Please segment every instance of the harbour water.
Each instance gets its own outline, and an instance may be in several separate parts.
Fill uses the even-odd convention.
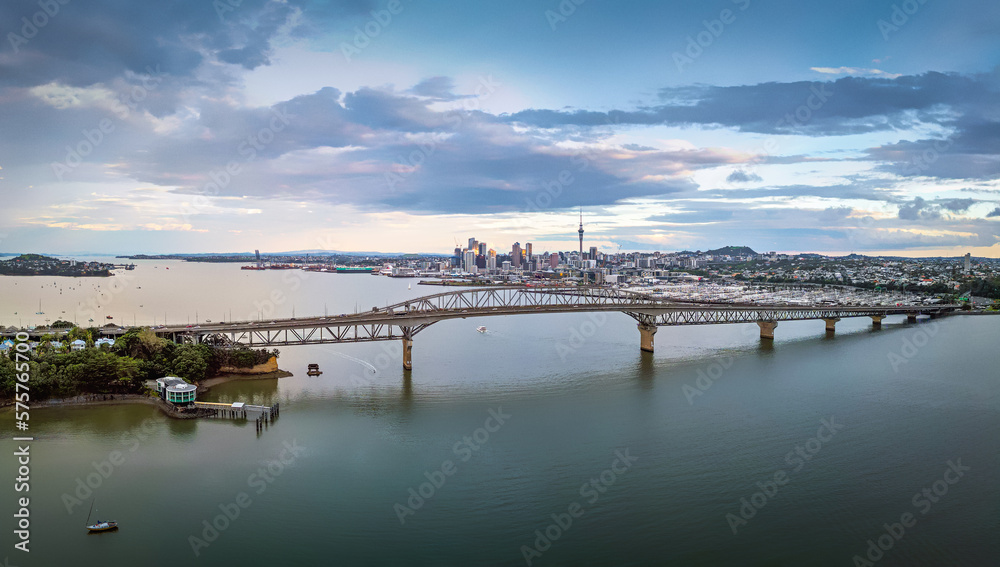
[[[912,324],[892,316],[875,332],[869,319],[844,319],[829,338],[818,320],[779,324],[773,346],[761,346],[756,324],[660,328],[654,355],[640,353],[635,322],[621,313],[512,316],[440,322],[416,335],[411,375],[402,372],[400,344],[376,343],[281,348],[280,366],[293,377],[220,384],[202,399],[281,405],[281,417],[258,437],[252,422],[172,420],[143,405],[32,409],[31,554],[13,551],[14,518],[3,514],[4,552],[12,565],[526,565],[617,565],[855,565],[855,555],[879,565],[995,565],[999,563],[1000,441],[1000,317],[955,316]],[[146,324],[183,321],[286,317],[350,312],[448,289],[374,276],[240,271],[238,265],[143,261],[113,293],[110,279],[0,278],[0,324],[41,323],[35,317],[97,319]],[[119,521],[118,532],[88,536],[83,524],[95,495],[100,518]],[[12,510],[17,494],[8,482],[3,511]],[[306,376],[308,363],[319,363],[322,376]],[[9,440],[13,416],[0,412]],[[46,316],[34,316],[40,299]]]

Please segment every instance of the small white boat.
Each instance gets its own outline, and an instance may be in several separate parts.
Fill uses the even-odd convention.
[[[487,332],[487,328],[484,326],[478,326],[476,330],[481,333],[485,333]]]
[[[117,522],[113,521],[106,521],[98,520],[93,524],[89,524],[90,518],[93,513],[94,505],[96,502],[96,498],[92,501],[92,505],[88,517],[86,527],[90,533],[117,530],[118,526]]]
[[[117,522],[111,521],[102,521],[98,520],[97,523],[87,526],[87,529],[91,532],[100,532],[114,530],[118,529]]]

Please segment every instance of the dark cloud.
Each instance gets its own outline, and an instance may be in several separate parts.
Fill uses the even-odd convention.
[[[636,109],[599,112],[583,110],[565,111],[534,109],[519,112],[506,117],[511,121],[543,127],[553,127],[566,125],[601,126],[610,123],[620,124],[713,125],[735,128],[741,131],[774,134],[841,135],[906,128],[922,120],[933,120],[932,114],[944,106],[953,107],[988,106],[997,95],[996,86],[985,77],[930,72],[922,75],[894,78],[846,77],[830,82],[767,83],[739,86],[697,86],[665,88],[660,91],[661,104]]]
[[[930,201],[918,196],[911,201],[899,205],[899,218],[906,220],[931,220],[941,218],[943,211],[948,211],[954,213],[965,212],[970,207],[978,201],[971,199],[941,199]]]
[[[726,179],[728,183],[740,183],[761,182],[762,178],[755,173],[739,169],[732,172]]]
[[[38,29],[25,28],[22,19],[41,11],[37,2],[0,2],[0,22],[20,24],[5,27],[3,55],[0,59],[0,86],[32,86],[54,82],[76,86],[86,86],[111,80],[127,72],[142,73],[147,66],[159,65],[165,73],[180,77],[191,77],[207,56],[250,69],[269,63],[272,40],[283,26],[302,21],[292,34],[300,36],[321,31],[319,27],[334,22],[348,29],[354,24],[349,17],[368,13],[374,2],[354,0],[323,2],[312,0],[242,0],[237,7],[229,3],[198,0],[173,0],[151,10],[147,3],[126,0],[101,0],[97,2],[58,2],[59,11]],[[11,41],[7,31],[25,39]]]
[[[904,140],[897,143],[868,149],[867,158],[881,162],[879,169],[904,177],[923,176],[950,179],[994,179],[1000,177],[1000,122],[983,120],[973,115],[965,117],[955,123],[956,131],[952,137],[945,139],[924,139],[913,141]]]
[[[622,147],[627,150],[639,152],[650,151],[656,151],[656,148],[642,145],[629,143],[630,144],[623,144]]]
[[[996,207],[992,212],[987,213],[986,217],[989,218],[996,217],[1000,217],[1000,207]]]
[[[936,202],[943,208],[953,212],[964,212],[971,206],[977,202],[973,199],[941,199]]]
[[[475,95],[457,95],[453,93],[455,86],[454,80],[450,77],[442,76],[435,76],[422,81],[410,89],[410,93],[420,96],[431,98],[438,101],[452,101],[467,98],[473,98]]]

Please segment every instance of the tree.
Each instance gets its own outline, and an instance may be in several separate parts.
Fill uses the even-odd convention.
[[[178,376],[192,382],[196,382],[204,379],[206,375],[209,365],[209,359],[211,355],[210,349],[203,345],[181,345],[176,348],[173,363],[173,372]]]
[[[167,348],[168,341],[157,336],[152,330],[147,327],[131,329],[115,341],[114,350],[120,354],[134,358],[141,359],[147,359]]]

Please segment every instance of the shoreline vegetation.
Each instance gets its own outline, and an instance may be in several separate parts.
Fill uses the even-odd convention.
[[[32,409],[36,409],[138,404],[155,406],[163,413],[169,417],[179,419],[189,419],[202,417],[195,412],[191,411],[181,412],[172,404],[166,402],[154,394],[82,394],[77,396],[65,398],[53,398],[37,401],[32,405]],[[273,372],[261,373],[224,373],[204,380],[198,383],[198,393],[205,393],[215,386],[233,381],[278,379],[293,376],[293,373],[281,369]],[[13,405],[13,400],[4,400],[0,406],[0,410]]]
[[[78,262],[74,260],[61,260],[57,258],[34,254],[23,254],[17,257],[6,260],[0,261],[0,275],[9,276],[46,276],[69,277],[109,277],[115,275],[111,272],[116,266],[112,264],[95,262]]]
[[[0,357],[0,406],[13,405],[18,375],[27,371],[31,377],[30,402],[33,408],[116,403],[150,403],[158,406],[171,417],[186,417],[197,412],[179,410],[151,395],[146,382],[166,376],[176,376],[196,385],[201,393],[218,384],[235,380],[280,378],[293,375],[277,367],[278,351],[231,345],[178,344],[157,336],[148,327],[131,329],[116,340],[113,346],[105,344],[95,347],[92,330],[75,327],[69,331],[69,339],[81,339],[87,346],[79,350],[68,350],[68,344],[62,344],[53,337],[44,337],[32,351],[23,352],[13,348]]]

